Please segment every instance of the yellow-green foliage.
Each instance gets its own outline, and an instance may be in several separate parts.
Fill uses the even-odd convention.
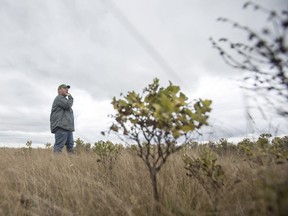
[[[97,161],[100,162],[107,168],[112,169],[118,158],[123,148],[124,147],[120,144],[114,144],[110,141],[99,141],[94,143],[93,150],[93,151],[101,158]]]
[[[112,104],[116,112],[115,118],[116,122],[111,126],[111,130],[118,132],[121,130],[123,134],[135,140],[135,139],[139,134],[143,135],[146,141],[153,139],[157,133],[162,135],[159,137],[164,144],[165,139],[176,140],[182,136],[186,136],[186,134],[200,128],[203,125],[207,125],[208,114],[211,110],[212,100],[197,100],[191,108],[187,96],[181,91],[179,86],[174,85],[170,82],[167,87],[161,87],[159,83],[159,79],[155,78],[152,83],[145,88],[142,95],[133,91],[128,93],[123,99],[119,99],[113,98]]]
[[[217,164],[217,159],[216,155],[209,147],[204,146],[199,148],[199,157],[195,157],[184,154],[183,159],[185,165],[185,169],[189,172],[186,174],[194,179],[192,180],[197,180],[206,192],[211,200],[212,210],[213,214],[218,212],[218,204],[220,196],[220,192],[224,185],[225,174],[223,169],[221,165]]]
[[[224,176],[225,178],[224,172],[221,166],[222,165],[216,164],[217,160],[216,154],[210,149],[206,147],[201,147],[199,150],[199,156],[200,157],[196,158],[192,156],[188,156],[186,153],[183,157],[183,160],[185,164],[185,169],[189,171],[190,174],[196,178],[199,178],[199,181],[204,185],[208,183],[207,181],[216,189],[221,187],[223,184]],[[207,179],[206,181],[204,178],[205,176]]]
[[[74,141],[75,145],[75,151],[78,155],[79,154],[82,152],[90,152],[91,150],[91,145],[90,143],[86,143],[82,140],[79,138],[78,138]]]
[[[270,142],[271,135],[269,134],[262,134],[258,139],[256,142],[254,142],[248,139],[244,139],[243,141],[239,142],[237,146],[240,152],[244,153],[247,157],[247,159],[254,163],[256,163],[263,166],[266,165],[277,163],[283,163],[288,160],[288,138],[287,136],[281,137],[276,137],[271,141]]]

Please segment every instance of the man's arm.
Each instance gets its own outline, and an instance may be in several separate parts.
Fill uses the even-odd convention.
[[[68,100],[65,96],[58,95],[60,96],[57,96],[55,103],[55,104],[63,109],[66,109],[67,110],[71,108],[73,104],[74,101],[72,95],[70,94],[66,95],[68,96]]]

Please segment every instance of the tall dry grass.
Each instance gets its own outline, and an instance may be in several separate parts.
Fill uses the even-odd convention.
[[[144,164],[133,151],[123,150],[112,170],[106,168],[101,162],[97,162],[97,155],[92,152],[83,153],[71,156],[64,153],[60,155],[54,155],[51,150],[37,149],[16,149],[0,148],[0,215],[82,215],[155,215],[151,184],[148,172]],[[217,215],[237,215],[241,216],[252,215],[269,215],[269,205],[276,205],[277,209],[272,215],[281,215],[282,204],[278,205],[277,200],[273,200],[278,187],[287,182],[288,176],[288,167],[287,163],[268,166],[253,166],[236,154],[230,153],[218,158],[218,162],[223,168],[225,172],[225,183],[220,193],[212,195],[219,196],[219,203]],[[162,215],[211,215],[211,198],[196,179],[187,176],[182,159],[183,151],[170,157],[161,170],[158,179],[161,198]],[[197,156],[197,149],[184,152]],[[266,202],[272,199],[270,204]]]

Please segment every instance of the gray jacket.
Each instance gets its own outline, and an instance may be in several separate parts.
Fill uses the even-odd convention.
[[[68,97],[68,100],[65,96],[59,95],[54,99],[50,116],[50,128],[52,133],[55,133],[55,129],[58,127],[69,131],[74,131],[74,117],[72,108],[71,108],[73,104],[73,98],[70,94]]]

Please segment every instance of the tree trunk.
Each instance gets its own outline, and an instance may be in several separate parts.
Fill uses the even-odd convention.
[[[151,168],[150,170],[149,168],[150,176],[151,180],[153,189],[153,195],[155,203],[155,209],[157,213],[157,215],[161,215],[160,197],[159,194],[157,184],[157,173],[155,169]]]

